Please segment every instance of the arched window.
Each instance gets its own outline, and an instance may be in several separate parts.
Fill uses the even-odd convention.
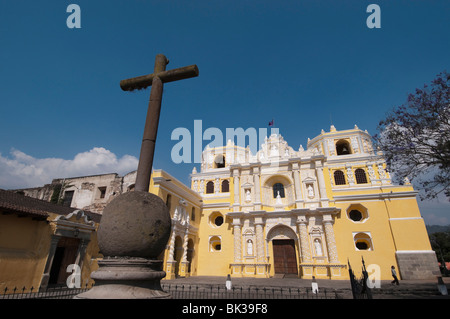
[[[350,144],[345,140],[339,140],[336,144],[336,151],[337,155],[344,155],[351,154]]]
[[[361,184],[368,183],[365,171],[362,169],[356,169],[355,172],[355,176],[357,184]]]
[[[228,180],[224,180],[221,185],[221,192],[229,192],[229,182]]]
[[[217,157],[216,155],[215,162],[215,167],[217,168],[221,168],[225,167],[225,157],[222,155],[218,155]]]
[[[356,250],[373,250],[372,240],[370,234],[366,233],[358,233],[353,235]]]
[[[212,252],[216,252],[221,251],[221,238],[218,236],[213,236],[209,238],[210,251]]]
[[[346,183],[345,177],[343,172],[340,170],[336,170],[334,173],[335,186],[336,185],[345,185]]]
[[[273,186],[273,197],[276,198],[279,192],[281,198],[283,198],[285,197],[285,193],[283,184],[279,183],[275,183]]]
[[[214,193],[214,183],[213,181],[209,181],[206,186],[206,193],[209,194]]]

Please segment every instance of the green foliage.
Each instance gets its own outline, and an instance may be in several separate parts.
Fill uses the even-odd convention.
[[[57,204],[62,204],[64,200],[63,195],[65,190],[73,185],[64,181],[61,183],[55,184],[52,196],[51,197],[50,202]]]
[[[450,231],[448,232],[438,232],[434,233],[429,236],[432,248],[436,253],[437,258],[440,263],[446,262],[450,262]]]
[[[53,192],[50,201],[52,203],[58,204],[59,203],[60,193],[61,195],[62,184],[56,184],[54,188],[53,187]]]

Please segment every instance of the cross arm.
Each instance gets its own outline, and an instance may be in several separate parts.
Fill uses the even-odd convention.
[[[197,65],[193,65],[184,67],[160,72],[128,79],[120,81],[120,85],[122,90],[126,91],[130,91],[144,89],[152,85],[152,82],[155,77],[159,77],[163,83],[166,83],[189,78],[195,77],[199,75],[199,71]]]

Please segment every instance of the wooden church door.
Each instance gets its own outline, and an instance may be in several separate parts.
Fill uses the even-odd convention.
[[[272,241],[273,245],[273,254],[274,262],[275,274],[298,274],[297,262],[295,248],[295,241],[292,239],[276,239]]]

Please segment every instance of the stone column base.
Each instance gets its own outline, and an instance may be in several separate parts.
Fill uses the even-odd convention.
[[[299,274],[300,272],[300,277],[304,279],[312,279],[313,276],[315,276],[314,269],[313,265],[309,265],[303,264],[305,265],[301,265],[300,267]]]
[[[180,264],[180,271],[179,276],[182,277],[186,278],[190,276],[189,271],[188,273],[189,262],[187,261],[182,261]]]
[[[343,264],[331,264],[330,267],[330,271],[331,279],[344,279],[348,277],[347,272],[346,272],[343,270],[347,268],[347,265]]]
[[[231,274],[237,277],[250,277],[269,278],[269,272],[268,270],[269,264],[265,263],[232,263],[234,264],[230,264],[231,268]]]
[[[240,277],[243,276],[243,264],[239,263],[235,263],[230,265],[231,267],[231,273],[232,275]]]
[[[118,257],[116,258],[107,258],[98,261],[99,269],[91,274],[91,278],[95,280],[95,286],[87,292],[75,296],[75,299],[170,299],[171,295],[163,291],[160,284],[160,280],[165,277],[165,272],[161,270],[163,261],[143,259],[145,258],[134,258]]]
[[[166,264],[166,275],[165,279],[171,280],[176,278],[175,269],[176,271],[176,265],[177,261],[167,261]]]
[[[317,279],[325,278],[330,279],[344,279],[347,277],[343,272],[347,265],[338,263],[328,263],[324,264],[316,263],[318,264],[312,263],[301,263],[300,266],[300,270],[301,278],[306,279],[312,279],[313,275]]]

